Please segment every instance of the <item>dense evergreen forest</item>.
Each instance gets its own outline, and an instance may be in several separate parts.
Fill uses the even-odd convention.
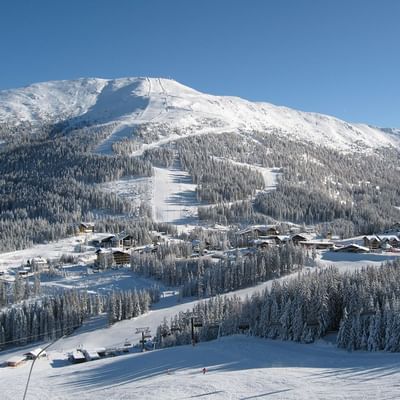
[[[77,223],[89,219],[110,220],[122,215],[134,220],[137,212],[130,204],[112,194],[99,190],[95,184],[115,180],[126,175],[134,175],[151,176],[152,172],[151,164],[138,158],[96,155],[91,152],[100,135],[88,136],[91,132],[80,130],[67,136],[46,136],[34,139],[25,135],[9,143],[0,153],[0,230],[2,234],[0,238],[0,251],[19,249],[40,242],[57,239],[74,233]],[[148,216],[148,210],[138,210]]]
[[[152,165],[169,167],[175,164],[188,171],[197,187],[197,198],[208,205],[199,209],[199,216],[202,220],[227,224],[271,223],[277,220],[319,226],[319,230],[329,231],[343,237],[381,232],[400,219],[399,200],[400,194],[399,151],[387,148],[361,153],[345,153],[308,143],[295,141],[276,130],[266,132],[211,134],[179,138],[163,146],[147,150],[137,158],[129,155],[142,145],[160,137],[160,132],[152,132],[151,125],[135,128],[132,140],[127,139],[114,143],[115,155],[101,155],[94,152],[98,143],[109,135],[113,128],[112,124],[98,128],[83,125],[77,129],[61,125],[36,128],[25,125],[16,127],[0,126],[0,139],[7,142],[0,149],[0,231],[0,251],[20,249],[36,243],[61,238],[73,233],[77,222],[94,219],[100,227],[123,225],[128,229],[136,231],[139,218],[145,225],[150,226],[151,211],[147,205],[136,207],[126,200],[99,188],[96,184],[113,181],[125,176],[152,176]],[[260,173],[244,165],[237,164],[228,160],[277,169],[278,179],[276,190],[263,191],[264,181]],[[186,132],[161,132],[164,136],[173,133],[177,136],[195,132],[194,128]]]
[[[90,294],[85,291],[68,290],[50,295],[39,295],[38,288],[37,277],[33,289],[29,289],[29,282],[23,286],[16,280],[11,289],[11,301],[4,302],[5,287],[0,285],[0,295],[3,301],[0,305],[0,349],[4,346],[10,347],[18,345],[24,345],[28,343],[43,340],[52,340],[71,333],[83,323],[86,318],[107,312],[109,324],[119,321],[132,318],[148,311],[150,304],[159,300],[160,294],[157,286],[148,289],[113,292],[107,295]]]
[[[400,293],[398,287],[400,276],[400,260],[379,267],[367,267],[352,273],[340,273],[336,268],[332,268],[301,275],[297,278],[284,281],[274,281],[271,288],[244,300],[237,297],[226,297],[218,296],[198,304],[194,309],[176,316],[169,321],[165,321],[157,330],[158,342],[163,346],[191,343],[191,335],[190,316],[194,316],[203,325],[195,330],[198,341],[214,339],[219,335],[228,335],[246,332],[252,335],[268,338],[310,343],[332,332],[337,332],[337,346],[350,350],[387,351],[400,352]]]
[[[241,162],[280,170],[276,190],[258,193],[254,201],[240,201],[232,204],[223,199],[216,206],[200,208],[199,215],[202,219],[224,223],[268,222],[270,218],[298,223],[313,224],[322,224],[326,229],[342,236],[357,234],[370,234],[374,232],[380,232],[400,219],[398,200],[400,195],[400,174],[396,173],[400,167],[399,163],[400,155],[397,150],[387,148],[365,153],[345,153],[308,143],[303,143],[279,136],[277,132],[255,132],[251,135],[225,134],[196,136],[179,140],[176,145],[183,160],[191,160],[206,155],[211,165],[214,157],[230,159]],[[182,162],[186,169],[190,171],[189,164]]]
[[[258,283],[285,275],[297,270],[301,270],[305,262],[306,255],[301,247],[297,247],[290,244],[263,249],[256,249],[251,253],[244,256],[239,250],[232,251],[231,257],[218,260],[208,257],[190,258],[191,250],[186,244],[178,245],[168,245],[160,245],[156,253],[133,254],[131,258],[131,269],[135,272],[161,281],[168,286],[176,286],[180,287],[181,296],[196,296],[200,298],[212,296],[230,291],[252,286]]]

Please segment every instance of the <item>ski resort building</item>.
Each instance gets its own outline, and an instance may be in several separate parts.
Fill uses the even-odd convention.
[[[47,355],[47,353],[40,348],[37,348],[24,354],[24,357],[27,359],[32,360],[37,358],[40,357],[40,358],[48,356]]]
[[[388,249],[389,247],[400,248],[400,238],[396,235],[371,235],[369,236],[364,236],[363,240],[364,242],[364,246],[374,250],[381,248],[384,249]]]
[[[99,249],[95,252],[97,256],[95,264],[99,269],[106,269],[111,267],[114,265],[125,265],[130,263],[130,252],[121,250],[122,249],[111,248],[113,249]]]
[[[93,223],[82,222],[79,226],[79,233],[83,234],[88,233],[93,233],[95,229],[95,227]]]
[[[36,257],[34,258],[33,258],[27,262],[28,266],[30,266],[30,272],[34,273],[37,272],[41,272],[48,269],[48,265],[47,260],[41,257]]]

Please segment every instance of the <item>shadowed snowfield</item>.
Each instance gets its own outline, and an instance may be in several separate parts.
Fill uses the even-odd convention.
[[[50,360],[40,360],[35,367],[27,399],[90,399],[197,399],[284,399],[395,399],[400,397],[400,362],[397,354],[357,352],[349,353],[322,342],[309,345],[239,336],[235,336],[193,346],[184,346],[143,353],[137,353],[74,365],[57,363],[58,353],[50,353]],[[21,398],[29,367],[28,363],[20,367],[0,369],[0,382],[2,389],[2,400]],[[201,369],[207,367],[207,373],[203,376]]]

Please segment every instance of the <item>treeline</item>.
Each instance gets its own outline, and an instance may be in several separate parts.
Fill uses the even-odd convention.
[[[230,257],[218,260],[209,257],[187,258],[178,258],[179,254],[175,251],[169,251],[161,245],[156,254],[133,254],[131,258],[131,269],[135,272],[161,281],[165,284],[171,286],[179,286],[183,297],[188,296],[206,297],[254,285],[260,282],[279,277],[300,269],[304,266],[305,256],[302,248],[287,244],[280,247],[276,246],[262,250],[254,249],[244,257],[239,250],[232,251]]]
[[[34,300],[28,300],[0,309],[0,347],[7,346],[24,345],[28,343],[43,340],[52,340],[70,333],[75,329],[82,325],[83,321],[92,316],[98,315],[104,312],[108,312],[108,319],[110,323],[134,317],[147,312],[151,303],[159,300],[160,295],[158,287],[154,286],[148,290],[118,292],[114,292],[109,295],[91,295],[84,291],[70,290],[50,296],[43,296]]]
[[[198,340],[208,340],[216,337],[214,326],[218,322],[220,335],[229,335],[242,332],[244,328],[253,335],[268,338],[310,343],[333,331],[337,332],[337,346],[350,350],[364,350],[373,351],[382,350],[396,352],[400,352],[400,293],[398,289],[398,282],[400,278],[400,260],[378,267],[367,267],[355,272],[341,274],[335,267],[302,275],[295,279],[274,282],[271,288],[244,300],[237,298],[224,298],[218,297],[198,304],[191,313],[204,323],[198,330]],[[186,315],[182,313],[159,327],[159,335],[164,338],[165,345],[182,344],[190,343],[190,325]]]

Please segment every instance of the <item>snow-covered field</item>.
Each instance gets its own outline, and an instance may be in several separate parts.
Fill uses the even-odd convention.
[[[101,238],[108,235],[104,234],[85,234],[70,237],[56,241],[43,244],[38,244],[32,247],[12,252],[0,253],[0,271],[4,271],[8,268],[17,267],[25,263],[29,260],[35,257],[41,257],[52,260],[54,259],[58,260],[63,254],[70,255],[80,258],[85,262],[94,257],[94,249],[82,252],[77,252],[77,247],[94,238]]]
[[[27,398],[32,399],[108,399],[136,399],[179,400],[196,398],[234,400],[267,399],[398,399],[400,395],[400,362],[397,354],[356,352],[349,353],[322,342],[309,345],[239,336],[234,336],[194,346],[184,346],[142,353],[136,353],[74,365],[67,363],[63,353],[49,351],[49,360],[43,359],[38,361],[33,372]],[[2,400],[13,400],[22,396],[30,366],[29,362],[20,367],[0,369],[0,384],[2,388]],[[201,373],[203,368],[207,369],[206,374]]]

